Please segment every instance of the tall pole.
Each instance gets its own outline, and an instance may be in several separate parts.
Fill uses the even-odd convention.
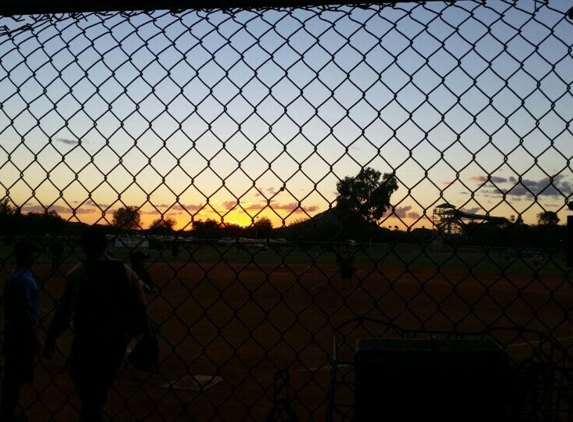
[[[569,267],[573,267],[573,215],[569,215],[568,217],[567,215],[567,252],[566,265]],[[573,203],[569,203],[570,206]]]

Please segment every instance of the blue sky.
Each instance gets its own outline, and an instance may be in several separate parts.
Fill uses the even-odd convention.
[[[214,218],[246,225],[258,216],[269,216],[276,227],[324,211],[335,203],[337,180],[356,175],[363,166],[397,174],[400,187],[391,199],[394,207],[383,226],[429,227],[434,206],[447,202],[472,213],[506,216],[521,214],[527,223],[536,223],[536,214],[545,210],[558,212],[564,223],[567,203],[573,193],[571,112],[572,24],[564,16],[571,3],[564,0],[545,3],[530,1],[403,4],[362,9],[240,11],[236,13],[204,12],[134,14],[129,18],[114,13],[36,22],[31,29],[0,36],[0,184],[3,194],[27,210],[54,209],[66,218],[92,222],[107,216],[121,205],[140,205],[146,224],[162,214],[179,220],[178,228],[187,227],[192,219]],[[1,24],[13,29],[22,24],[3,17]]]

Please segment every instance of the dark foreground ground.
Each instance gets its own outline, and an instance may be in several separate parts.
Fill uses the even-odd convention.
[[[300,420],[325,420],[333,345],[333,327],[357,315],[378,318],[410,328],[469,331],[482,329],[486,326],[524,326],[550,334],[569,349],[573,332],[570,316],[573,300],[571,284],[562,277],[535,274],[509,275],[413,269],[406,271],[402,268],[361,268],[351,285],[342,285],[335,266],[322,266],[266,264],[184,264],[176,262],[153,265],[151,272],[159,288],[158,294],[149,296],[150,315],[160,329],[160,365],[154,372],[144,373],[125,366],[120,373],[106,410],[113,421],[263,421],[287,390],[291,409]],[[78,402],[66,371],[65,360],[69,350],[70,336],[69,332],[58,341],[62,354],[49,361],[40,361],[32,388],[26,388],[23,398],[30,421],[76,421]],[[62,275],[49,276],[48,264],[40,264],[34,269],[43,282],[42,309],[44,330],[49,326],[55,301],[61,293]],[[275,377],[280,369],[288,373],[289,389],[276,391]],[[527,354],[531,345],[522,345],[517,337],[511,347]],[[353,343],[342,350],[351,354]]]

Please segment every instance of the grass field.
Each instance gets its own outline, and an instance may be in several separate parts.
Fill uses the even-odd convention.
[[[156,372],[144,373],[128,368],[122,370],[106,409],[113,421],[263,421],[272,410],[276,391],[274,381],[278,371],[287,371],[290,383],[289,398],[293,411],[300,420],[325,421],[332,359],[334,327],[356,316],[382,319],[404,327],[443,330],[473,331],[496,326],[524,327],[550,334],[566,348],[571,348],[573,332],[570,314],[573,302],[570,270],[565,267],[564,256],[557,254],[546,258],[538,265],[522,260],[506,260],[501,251],[463,251],[452,255],[451,250],[396,249],[388,246],[364,247],[357,251],[358,271],[351,285],[341,285],[333,251],[287,245],[279,250],[248,251],[231,248],[191,245],[174,260],[169,250],[150,250],[150,271],[159,288],[158,294],[148,297],[150,315],[160,329],[160,364]],[[65,367],[71,336],[69,331],[59,342],[61,353],[53,360],[40,362],[34,384],[24,395],[31,421],[66,421],[77,419],[77,400]],[[68,249],[68,255],[59,272],[50,275],[49,256],[41,254],[34,269],[42,288],[42,328],[46,329],[52,317],[54,305],[62,290],[64,273],[78,258]],[[212,377],[215,384],[202,391],[189,381],[197,376]],[[529,348],[520,344],[520,336],[507,339],[513,350]],[[111,247],[110,251],[121,260],[128,256],[127,249]],[[5,259],[0,283],[13,263]],[[342,351],[351,360],[353,345],[351,341]],[[163,388],[177,379],[182,381],[173,388]],[[10,250],[3,247],[2,256],[8,256]]]

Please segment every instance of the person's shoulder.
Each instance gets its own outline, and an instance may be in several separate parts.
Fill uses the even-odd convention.
[[[21,269],[17,267],[13,269],[7,274],[7,275],[4,286],[5,290],[10,288],[18,283],[18,279],[21,277],[22,273],[22,269]]]
[[[28,268],[20,267],[15,267],[14,269],[9,272],[8,277],[10,280],[23,280],[34,279],[34,276],[32,270]]]
[[[109,264],[116,270],[113,271],[118,271],[122,269],[127,273],[132,272],[131,268],[127,264],[113,256],[106,254],[103,258],[104,261]]]
[[[85,265],[81,262],[79,262],[66,273],[66,278],[69,279],[74,279],[82,276],[85,272]]]
[[[129,283],[134,283],[138,282],[140,278],[139,277],[137,273],[132,268],[125,264],[122,264],[125,270],[126,275]]]
[[[13,279],[18,277],[22,275],[25,271],[25,268],[16,266],[16,267],[9,271],[8,276],[8,277]]]
[[[123,262],[121,261],[113,255],[109,253],[105,252],[99,259],[99,260],[113,262]]]

